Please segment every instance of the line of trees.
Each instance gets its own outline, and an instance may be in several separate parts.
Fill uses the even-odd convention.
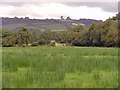
[[[27,30],[27,28],[23,27],[21,27],[19,31],[17,33],[7,32],[3,32],[2,35],[2,46],[4,47],[8,47],[21,46],[25,47],[26,46],[34,46],[43,45],[47,45],[50,44],[48,45],[52,44],[50,42],[50,33],[52,32],[48,31],[42,33],[41,32],[39,36],[34,32],[32,33]]]
[[[70,30],[62,31],[53,32],[51,31],[46,31],[42,32],[38,35],[35,34],[37,33],[30,33],[27,29],[27,28],[22,27],[17,33],[7,32],[3,32],[2,35],[2,46],[5,47],[22,46],[26,46],[30,45],[31,46],[46,45],[50,45],[54,46],[54,44],[50,42],[52,41],[50,40],[54,40],[59,43],[66,43],[66,45],[77,46],[101,46],[114,47],[118,47],[118,40],[119,42],[118,33],[118,21],[117,16],[112,18],[111,18],[103,22],[96,24],[94,24],[89,27],[82,26],[80,25],[71,27]]]
[[[73,31],[71,31],[69,36],[68,39],[70,39],[69,42],[70,43],[75,46],[106,46],[110,47],[108,46],[112,47],[110,46],[117,47],[118,45],[118,26],[117,21],[111,20],[107,20],[107,21],[97,24],[93,24],[90,28],[86,30],[85,28],[80,28],[80,26],[77,26],[73,28]]]
[[[57,37],[58,42],[64,42],[70,45],[75,46],[99,46],[114,47],[118,47],[119,45],[120,38],[119,37],[119,25],[120,19],[118,17],[118,15],[112,18],[107,19],[106,21],[95,24],[95,23],[88,28],[87,28],[83,26],[75,26],[71,28],[72,29],[68,31],[58,32],[59,33],[58,38]]]

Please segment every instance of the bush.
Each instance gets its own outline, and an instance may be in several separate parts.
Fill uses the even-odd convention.
[[[46,45],[50,43],[50,41],[49,40],[41,39],[40,39],[38,43],[40,45]]]
[[[52,46],[55,46],[55,42],[50,42],[51,47]]]
[[[32,46],[38,46],[39,45],[38,42],[34,42],[33,41]]]

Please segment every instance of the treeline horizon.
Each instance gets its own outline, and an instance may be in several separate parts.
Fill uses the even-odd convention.
[[[61,31],[46,31],[39,33],[41,34],[37,34],[34,32],[32,33],[27,30],[27,28],[23,27],[21,27],[19,31],[15,33],[11,32],[3,32],[2,35],[2,45],[3,47],[7,47],[24,46],[41,46],[45,45],[50,46],[55,46],[55,43],[64,43],[68,46],[97,46],[114,47],[118,47],[118,40],[119,42],[118,33],[118,15],[115,16],[115,17],[107,19],[106,21],[95,24],[95,23],[93,24],[88,28],[84,26],[80,25],[72,26],[69,30]],[[53,40],[56,42],[51,42]]]

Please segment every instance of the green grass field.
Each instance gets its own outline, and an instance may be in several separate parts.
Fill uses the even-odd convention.
[[[26,48],[20,47],[15,47],[13,48],[3,48],[2,67],[3,67],[2,76],[3,74],[2,87],[5,88],[114,88],[118,87],[118,49],[116,48],[112,48],[92,47],[24,47]]]
[[[41,31],[44,30],[46,30],[59,31],[63,30],[61,31],[66,30],[67,30],[67,27],[61,24],[48,24],[42,25],[39,23],[34,23],[33,25],[21,24],[13,24],[7,25],[3,25],[2,28],[4,32],[8,31],[12,31],[13,32],[17,30],[20,30],[15,28],[25,27],[29,29],[32,28],[33,29],[37,29]]]

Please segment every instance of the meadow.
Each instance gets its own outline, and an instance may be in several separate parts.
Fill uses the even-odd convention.
[[[5,88],[117,88],[118,86],[118,48],[97,47],[48,47],[43,46],[39,47],[17,47],[5,48],[5,46],[2,50],[2,87]]]
[[[21,24],[17,24],[3,25],[2,27],[4,32],[9,31],[15,32],[19,30],[18,28],[23,27],[25,27],[29,29],[32,29],[37,30],[35,29],[42,31],[49,30],[56,31],[67,30],[67,27],[61,24],[47,24],[43,25],[45,24],[41,25],[40,23],[35,23],[31,25],[30,25],[23,23]]]

